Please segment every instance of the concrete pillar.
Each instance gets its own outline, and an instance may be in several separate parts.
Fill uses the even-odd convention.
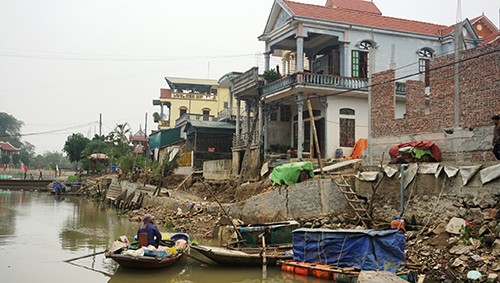
[[[297,46],[296,53],[296,72],[303,72],[303,62],[304,54],[303,47],[304,37],[300,35],[297,35],[296,38],[296,48]]]
[[[326,142],[328,139],[328,131],[329,127],[328,122],[328,105],[327,98],[325,97],[320,99],[323,107],[323,115],[325,123],[324,127],[324,140],[318,142],[321,144],[324,144],[324,149],[323,147],[324,152],[322,152],[326,158],[328,155],[328,153],[330,149],[328,147],[328,143]]]
[[[247,100],[246,107],[246,111],[247,115],[245,123],[245,133],[249,134],[250,130],[250,122],[251,116],[250,118],[251,107],[250,102],[249,104]]]
[[[266,71],[270,70],[270,52],[265,52],[264,55],[264,71]]]
[[[304,135],[304,131],[303,126],[304,128],[303,117],[303,103],[304,105],[303,98],[303,93],[299,92],[297,96],[297,107],[298,111],[297,130],[297,156],[300,160],[302,157],[303,149]]]
[[[351,77],[350,58],[350,52],[349,43],[345,43],[345,41],[342,45],[343,53],[343,57],[341,61],[342,62],[341,67],[341,76],[347,77]]]
[[[257,135],[259,143],[257,144],[261,144],[263,131],[263,123],[264,119],[263,114],[263,101],[259,101],[258,104],[258,133]]]
[[[264,121],[263,131],[264,149],[264,153],[268,148],[268,130],[270,114],[267,110],[266,113],[264,115]]]
[[[236,102],[237,103],[236,106],[236,129],[235,134],[238,139],[240,135],[241,122],[240,120],[241,104],[241,100],[238,98]]]

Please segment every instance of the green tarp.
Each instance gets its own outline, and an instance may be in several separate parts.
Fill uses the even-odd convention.
[[[297,182],[299,178],[301,171],[305,170],[309,171],[310,178],[314,177],[313,166],[311,162],[297,162],[295,163],[289,163],[278,166],[274,168],[270,177],[273,182],[279,184],[285,183],[287,185],[291,185]]]

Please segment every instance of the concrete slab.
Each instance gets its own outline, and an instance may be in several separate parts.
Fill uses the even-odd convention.
[[[363,161],[360,159],[354,159],[350,160],[340,161],[334,164],[323,167],[323,171],[326,172],[338,170],[345,167],[350,166],[351,166],[357,163],[361,163]],[[318,173],[322,171],[320,169],[316,169],[315,168],[314,173]]]
[[[361,271],[358,277],[357,282],[358,283],[382,283],[380,282],[389,283],[408,283],[408,281],[402,279],[397,276],[393,273],[384,271]]]

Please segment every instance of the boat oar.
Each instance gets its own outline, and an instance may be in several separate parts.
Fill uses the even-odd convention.
[[[65,262],[69,262],[85,258],[101,254],[105,253],[107,251],[100,251],[102,252],[98,252],[91,254],[87,255],[78,257],[77,258],[73,258],[68,260],[63,261]]]

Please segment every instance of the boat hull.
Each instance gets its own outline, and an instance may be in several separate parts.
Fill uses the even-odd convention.
[[[215,262],[222,265],[241,266],[261,266],[263,263],[263,257],[259,251],[255,252],[256,249],[252,249],[254,252],[244,252],[245,249],[235,250],[224,248],[219,247],[203,246],[191,246],[191,248],[197,251],[201,254]],[[291,259],[293,257],[291,254],[287,255],[284,250],[272,249],[266,252],[266,265],[277,265],[278,261]]]
[[[138,256],[136,257],[127,255],[117,254],[109,254],[109,253],[104,256],[112,259],[116,262],[122,267],[126,268],[141,269],[158,269],[165,268],[174,264],[179,261],[182,257],[184,253],[179,253],[173,257],[166,257],[162,259],[157,259],[156,257],[146,256]]]

